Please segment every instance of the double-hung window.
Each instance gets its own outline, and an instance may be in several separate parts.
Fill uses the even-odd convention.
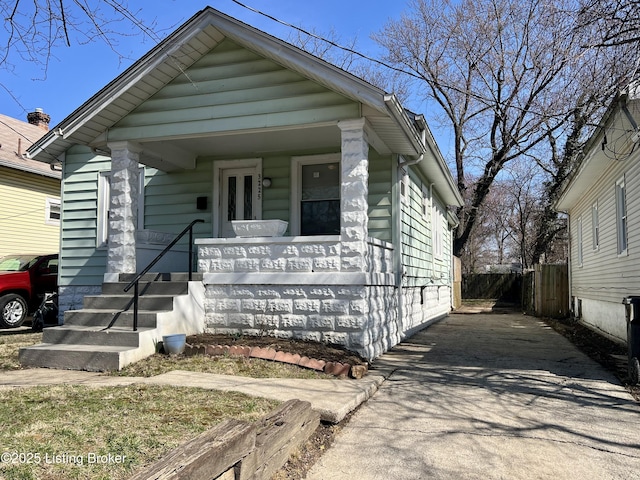
[[[577,262],[580,267],[583,263],[583,230],[582,225],[583,227],[583,221],[582,216],[579,216],[577,222]]]
[[[307,235],[340,235],[341,176],[339,155],[329,154],[331,155],[323,155],[293,158],[294,171],[293,185],[292,189],[293,193],[292,217],[294,234]]]
[[[624,177],[617,182],[616,183],[615,195],[616,205],[616,219],[617,241],[617,251],[618,255],[626,255],[628,246],[628,232],[627,215],[626,192],[625,180]]]
[[[60,199],[56,198],[51,198],[47,197],[45,205],[45,224],[58,226],[60,224],[61,214],[61,204]]]
[[[599,248],[600,234],[599,223],[598,206],[597,202],[592,205],[592,230],[593,250],[598,250]]]

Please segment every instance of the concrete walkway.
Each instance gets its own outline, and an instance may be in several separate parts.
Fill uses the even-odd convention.
[[[374,366],[387,378],[376,394],[357,411],[329,450],[312,469],[307,478],[315,480],[436,479],[640,479],[640,407],[614,377],[573,347],[568,341],[535,318],[514,314],[455,315],[423,331],[383,356]]]
[[[98,387],[144,384],[167,385],[239,392],[249,395],[284,401],[295,399],[307,401],[319,412],[323,421],[338,423],[349,413],[372,396],[385,378],[372,373],[359,380],[340,379],[338,378],[311,380],[291,379],[265,379],[184,371],[178,370],[151,377],[127,377],[111,376],[94,372],[33,368],[35,369],[8,371],[0,373],[0,389],[39,386],[68,384]]]

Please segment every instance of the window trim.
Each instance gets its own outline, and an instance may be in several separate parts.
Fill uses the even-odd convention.
[[[576,237],[577,247],[577,263],[579,267],[583,267],[584,255],[583,232],[583,218],[581,214],[577,220],[577,230],[576,234],[577,238]]]
[[[598,251],[600,247],[600,231],[599,218],[598,203],[597,201],[592,204],[592,236],[593,250]]]
[[[98,178],[97,201],[96,230],[96,248],[107,248],[108,246],[110,197],[111,187],[110,181],[111,177],[111,170],[104,170],[99,172]],[[145,188],[145,169],[142,165],[139,169],[139,187],[137,211],[137,230],[144,230],[144,210]]]
[[[615,191],[616,219],[617,252],[618,256],[624,256],[628,255],[628,209],[626,197],[626,189],[625,178],[624,176],[616,182]]]
[[[443,215],[441,215],[440,210],[435,202],[433,202],[431,211],[432,213],[432,217],[431,226],[433,234],[433,252],[434,258],[441,259],[443,258],[443,250],[444,252],[443,244],[444,238],[443,219]]]
[[[50,197],[46,197],[45,202],[45,225],[59,226],[62,217],[62,213],[61,200],[58,198]],[[52,211],[52,207],[57,207],[59,217],[56,219],[51,216]]]
[[[301,235],[301,211],[300,206],[302,191],[302,166],[330,163],[338,163],[340,167],[340,200],[342,200],[342,164],[341,153],[331,153],[327,154],[300,156],[295,156],[291,157],[291,212],[289,225],[291,236],[297,236]]]

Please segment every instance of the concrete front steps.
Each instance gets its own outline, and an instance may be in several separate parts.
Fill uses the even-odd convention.
[[[138,330],[133,332],[133,287],[128,293],[124,293],[124,288],[135,275],[121,274],[116,282],[103,282],[102,295],[85,297],[83,309],[64,312],[64,325],[43,329],[43,344],[19,349],[19,361],[25,366],[97,371],[119,370],[126,365],[150,356],[156,352],[158,343],[162,341],[162,336],[176,333],[195,334],[204,331],[204,312],[203,308],[204,288],[201,275],[195,274],[189,283],[187,273],[157,274],[146,274],[139,284]],[[104,330],[115,317],[115,323],[111,328]]]

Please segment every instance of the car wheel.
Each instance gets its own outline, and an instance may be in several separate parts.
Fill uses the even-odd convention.
[[[27,305],[25,300],[20,296],[16,294],[9,294],[4,296],[0,297],[0,326],[7,328],[16,328],[22,325],[27,315]]]
[[[630,358],[629,367],[630,385],[636,385],[640,384],[640,360],[636,357]]]

